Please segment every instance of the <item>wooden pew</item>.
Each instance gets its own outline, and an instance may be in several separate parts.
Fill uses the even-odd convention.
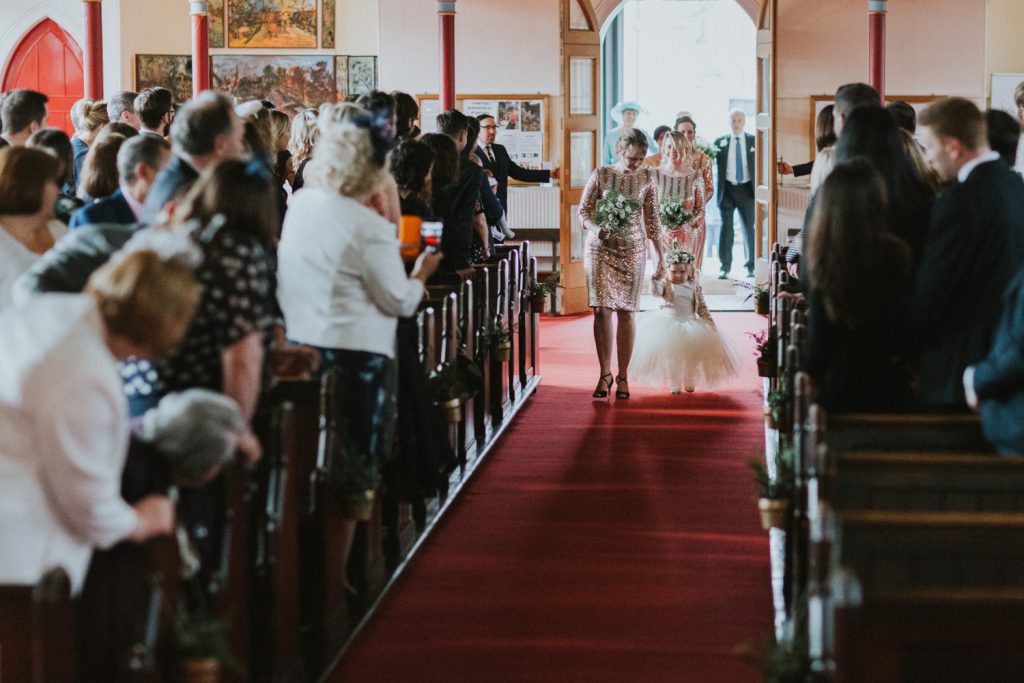
[[[255,551],[251,603],[252,656],[248,665],[251,681],[298,681],[304,678],[299,636],[303,622],[300,611],[299,528],[299,439],[295,405],[285,397],[271,394],[271,404],[256,422],[263,449],[263,457],[257,468],[255,500]]]
[[[520,363],[520,373],[521,381],[524,386],[533,378],[539,375],[540,371],[539,354],[539,331],[541,310],[535,310],[530,306],[523,306],[520,324],[520,333],[522,353]],[[530,257],[527,262],[527,275],[530,280],[537,281],[538,275],[538,266],[536,257]],[[524,243],[528,253],[529,243]]]
[[[474,429],[477,444],[483,445],[489,440],[493,427],[493,422],[490,398],[492,394],[491,364],[489,363],[480,332],[484,323],[492,314],[492,276],[490,267],[486,265],[475,266],[474,285],[474,309],[473,313],[474,325],[473,335],[474,360],[482,372],[482,389],[473,400]]]
[[[468,279],[461,283],[458,293],[458,312],[456,324],[458,335],[457,352],[476,363],[477,324],[475,293],[473,279]],[[466,402],[463,408],[463,420],[457,427],[458,454],[463,461],[477,451],[476,410],[476,402],[475,397]]]
[[[0,585],[0,681],[16,683],[45,683],[75,680],[75,641],[69,579],[64,571],[58,568],[47,573],[35,585]]]
[[[825,515],[834,519],[815,556],[831,558],[829,574],[818,579],[812,592],[812,624],[811,653],[817,669],[840,681],[869,681],[876,683],[917,680],[970,681],[1014,679],[1024,663],[1024,547],[1024,513],[978,513],[851,510],[833,513],[826,508]]]

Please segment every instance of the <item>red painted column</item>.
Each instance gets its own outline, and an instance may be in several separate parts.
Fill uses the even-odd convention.
[[[446,111],[455,107],[455,0],[438,2],[440,61],[441,80],[439,93],[441,111]]]
[[[102,6],[100,0],[83,0],[85,35],[85,43],[84,96],[92,99],[102,99],[104,95],[103,76]]]
[[[208,2],[202,1],[197,2],[193,1],[190,5],[192,32],[192,59],[193,81],[193,97],[203,91],[210,89],[209,24],[209,9]]]
[[[887,0],[869,0],[868,5],[869,29],[869,84],[877,90],[884,103],[885,97],[885,69]]]

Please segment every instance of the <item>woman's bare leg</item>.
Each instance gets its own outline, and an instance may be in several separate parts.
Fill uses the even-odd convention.
[[[613,340],[613,312],[606,308],[597,307],[595,311],[594,324],[594,335],[601,376],[610,375],[611,371],[610,365]]]
[[[618,365],[618,373],[620,377],[627,378],[635,339],[635,313],[631,311],[617,311],[618,323],[616,337],[616,346]]]

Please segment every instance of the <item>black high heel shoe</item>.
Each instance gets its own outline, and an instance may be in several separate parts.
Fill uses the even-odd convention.
[[[630,392],[617,389],[615,396],[616,399],[630,399]],[[625,382],[628,382],[628,378],[619,376],[615,376],[615,380],[618,386]]]
[[[611,373],[600,376],[598,384],[592,395],[595,398],[607,398],[612,384],[612,377]]]

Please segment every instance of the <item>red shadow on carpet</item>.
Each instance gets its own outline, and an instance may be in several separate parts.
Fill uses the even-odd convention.
[[[763,451],[764,435],[760,388],[746,332],[765,328],[765,319],[747,313],[717,314],[719,327],[739,350],[743,361],[739,378],[715,392],[675,395],[634,384],[630,401],[597,401],[589,398],[598,377],[589,316],[545,319],[542,328],[542,385],[393,589],[329,681],[617,681],[734,682],[759,680],[756,673],[736,657],[738,646],[771,633],[772,617],[768,538],[760,528],[748,460]]]

